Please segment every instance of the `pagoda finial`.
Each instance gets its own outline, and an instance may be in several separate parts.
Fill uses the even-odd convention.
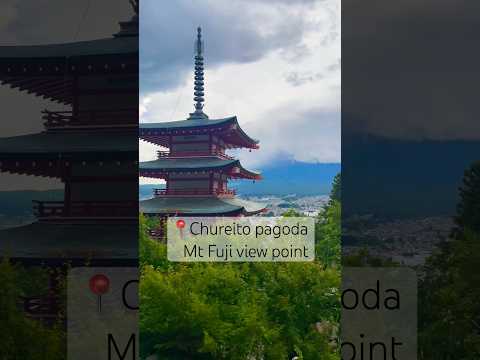
[[[204,81],[203,44],[201,30],[200,25],[197,29],[197,38],[195,42],[195,52],[194,91],[195,111],[192,113],[190,113],[190,118],[203,118],[208,119],[208,116],[203,112],[204,100]]]
[[[130,3],[136,15],[140,14],[139,13],[139,0],[129,0]]]

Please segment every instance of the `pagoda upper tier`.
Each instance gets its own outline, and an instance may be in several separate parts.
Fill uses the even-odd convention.
[[[238,123],[236,115],[228,118],[219,119],[197,118],[190,118],[185,120],[156,123],[140,123],[140,139],[165,147],[171,148],[176,139],[182,136],[206,135],[208,140],[212,140],[225,149],[240,148],[259,149],[258,140],[253,139],[244,132]]]
[[[121,31],[109,38],[95,40],[56,44],[24,46],[0,46],[0,81],[20,90],[26,91],[60,103],[74,105],[79,90],[101,93],[101,89],[96,85],[88,90],[88,84],[79,84],[78,80],[79,76],[115,74],[138,74],[138,22],[133,21],[120,23]],[[117,82],[117,93],[130,91],[131,86]]]

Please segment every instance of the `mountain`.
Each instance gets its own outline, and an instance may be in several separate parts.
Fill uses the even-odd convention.
[[[312,195],[325,195],[329,194],[334,176],[341,171],[341,165],[338,163],[309,163],[294,161],[285,161],[260,168],[263,179],[259,181],[239,180],[230,182],[230,187],[237,190],[240,195],[262,195],[266,194],[277,195],[282,195],[295,194],[303,196]]]
[[[302,196],[313,195],[326,195],[330,192],[332,180],[336,174],[340,172],[341,165],[337,163],[326,164],[320,163],[308,163],[293,161],[286,161],[262,167],[261,171],[263,179],[259,181],[243,180],[230,181],[229,184],[231,189],[236,189],[239,195],[283,195],[294,194]],[[141,200],[151,197],[153,189],[163,187],[163,185],[152,185],[140,185],[139,196]]]
[[[41,191],[27,190],[25,191],[0,191],[0,215],[6,217],[26,216],[32,214],[32,200],[49,201],[57,201],[63,199],[63,190],[51,190]]]
[[[145,200],[153,197],[153,190],[158,188],[159,189],[164,188],[164,184],[142,184],[140,185],[139,186],[139,199],[141,200]]]
[[[458,189],[462,182],[464,172],[478,157],[480,150],[480,141],[401,140],[385,138],[371,135],[350,137],[344,132],[342,142],[343,166],[345,170],[342,176],[342,215],[364,214],[368,213],[388,217],[405,217],[450,216],[454,214],[459,200]]]

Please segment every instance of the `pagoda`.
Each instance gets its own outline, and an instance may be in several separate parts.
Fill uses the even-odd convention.
[[[251,138],[242,130],[235,116],[219,119],[210,119],[204,112],[204,66],[202,34],[199,26],[195,44],[194,91],[195,110],[184,120],[156,123],[140,123],[139,133],[142,140],[167,148],[167,151],[158,151],[156,160],[140,163],[140,176],[165,180],[166,184],[165,189],[155,189],[153,198],[140,202],[140,211],[147,216],[156,216],[164,219],[168,216],[247,216],[261,213],[266,208],[262,205],[236,198],[234,190],[228,188],[228,179],[249,179],[253,181],[261,179],[261,175],[242,166],[240,161],[226,154],[227,149],[241,148],[259,149],[258,141]]]
[[[38,117],[44,121],[41,133],[0,138],[0,172],[57,178],[65,184],[63,201],[32,201],[36,222],[0,231],[0,255],[28,266],[60,267],[67,263],[74,266],[136,266],[138,262],[138,28],[138,13],[130,21],[120,22],[120,31],[109,38],[69,43],[32,46],[0,46],[0,79],[4,85],[65,105],[69,111],[44,110]],[[25,300],[25,310],[33,315],[43,316],[52,315],[54,300],[40,296]],[[55,294],[55,285],[52,279],[52,293]]]

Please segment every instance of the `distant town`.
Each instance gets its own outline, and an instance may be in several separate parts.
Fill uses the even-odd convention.
[[[380,221],[371,215],[364,215],[346,220],[343,229],[343,240],[342,249],[343,255],[352,255],[363,249],[367,249],[370,256],[391,260],[400,264],[412,267],[422,267],[427,259],[441,242],[447,241],[454,225],[453,218],[444,216],[428,217],[387,221]]]
[[[441,242],[447,240],[454,225],[452,218],[443,216],[411,218],[400,220],[380,220],[371,215],[364,215],[347,219],[344,228],[342,250],[344,255],[354,254],[363,248],[368,248],[370,255],[390,260],[409,266],[422,266],[427,258]],[[313,195],[305,196],[293,194],[285,195],[270,194],[272,195],[239,195],[242,199],[265,204],[268,210],[263,216],[280,216],[291,208],[302,215],[315,217],[328,201],[328,195]],[[14,195],[18,198],[16,207],[0,215],[0,228],[20,226],[34,221],[31,205],[31,193],[18,192]],[[150,198],[153,192],[149,189],[140,193],[141,199]],[[61,194],[56,190],[55,192],[45,192],[44,197],[57,197]],[[8,193],[3,193],[6,201]]]
[[[319,212],[328,201],[329,197],[326,195],[298,196],[294,194],[288,195],[266,195],[244,196],[239,196],[243,199],[258,202],[265,203],[268,210],[265,214],[267,216],[279,216],[288,210],[292,209],[301,214],[307,216],[317,216]]]

